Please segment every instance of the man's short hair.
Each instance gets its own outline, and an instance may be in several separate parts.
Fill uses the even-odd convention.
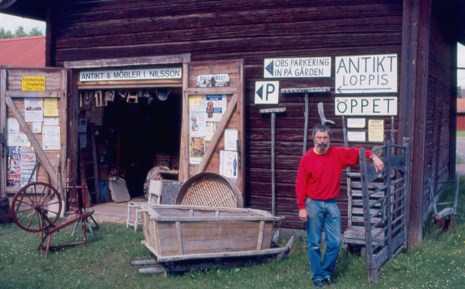
[[[314,126],[312,130],[312,138],[315,138],[316,133],[319,132],[327,132],[330,138],[332,133],[331,128],[328,127],[328,126],[320,124],[318,124]]]

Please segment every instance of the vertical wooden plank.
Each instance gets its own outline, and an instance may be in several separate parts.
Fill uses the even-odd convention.
[[[427,104],[428,76],[429,41],[430,31],[431,7],[432,5],[431,0],[420,1],[410,0],[404,0],[403,9],[403,28],[401,74],[408,76],[401,79],[400,89],[399,118],[401,121],[399,127],[401,137],[409,137],[411,145],[416,148],[410,158],[409,164],[424,164],[425,156],[425,140],[426,136],[425,123]],[[423,217],[424,165],[412,166],[411,171],[412,174],[410,186],[411,197],[410,202],[410,217],[408,246],[412,247],[421,242],[423,234],[423,228],[422,219]]]
[[[150,237],[153,238],[154,242],[154,247],[159,254],[162,255],[163,255],[163,249],[161,245],[160,235],[159,234],[158,221],[151,218],[150,217],[148,213],[146,213],[147,218],[150,226],[151,227],[151,231],[152,233]]]
[[[5,103],[7,79],[7,72],[5,69],[1,69],[0,72],[0,134],[2,134],[4,138],[4,143],[0,144],[1,148],[0,155],[0,198],[6,197],[6,189],[5,191],[6,185],[6,147],[7,143],[6,136],[6,107]]]
[[[360,167],[361,173],[362,198],[363,202],[363,214],[364,218],[365,240],[365,245],[367,259],[368,271],[368,277],[370,281],[377,280],[377,269],[374,261],[373,254],[374,256],[373,247],[372,228],[371,221],[369,197],[368,187],[367,172],[367,165],[366,158],[365,149],[361,149],[359,152]]]
[[[188,102],[188,96],[187,92],[188,86],[189,64],[184,62],[183,67],[183,76],[182,113],[181,137],[180,144],[180,149],[179,172],[179,180],[182,184],[188,179],[189,175],[189,155],[188,151],[189,147],[189,140],[188,133],[189,135],[188,124],[189,120],[188,119],[189,112],[188,111],[189,107]]]
[[[71,70],[69,71],[70,83],[71,87],[69,89],[70,94],[68,100],[69,104],[68,113],[67,112],[69,124],[68,126],[69,140],[69,152],[73,152],[69,156],[72,168],[78,168],[72,170],[71,173],[70,179],[77,182],[78,178],[78,174],[79,168],[78,162],[79,142],[77,129],[78,125],[79,105],[79,94],[75,79],[78,74],[76,71]]]
[[[67,111],[67,71],[64,69],[61,73],[61,82],[60,93],[61,95],[58,101],[59,101],[60,110],[59,111],[60,137],[60,147],[59,168],[61,177],[59,185],[62,190],[63,184],[68,178],[66,165],[67,161],[67,129],[68,125],[67,116],[68,116]],[[59,193],[61,193],[64,204],[66,204],[67,197],[64,189]]]
[[[236,114],[238,115],[238,119],[239,123],[238,125],[239,129],[238,140],[239,144],[238,145],[238,186],[241,190],[243,194],[243,199],[245,199],[244,193],[245,183],[245,130],[245,98],[244,83],[245,79],[244,72],[244,60],[240,60],[238,64],[238,75],[239,79],[238,94],[242,97],[238,97],[237,102]]]
[[[257,242],[257,250],[261,250],[263,245],[264,231],[264,226],[265,224],[263,220],[261,220],[259,226],[259,232]]]
[[[177,221],[176,224],[176,232],[178,248],[178,253],[179,255],[183,255],[184,254],[183,245],[181,226],[181,225],[180,221]]]

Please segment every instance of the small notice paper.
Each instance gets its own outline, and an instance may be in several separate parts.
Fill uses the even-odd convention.
[[[383,142],[384,140],[384,120],[379,120],[372,119],[368,120],[368,141],[373,142]]]
[[[59,150],[60,148],[60,127],[58,126],[43,126],[42,131],[42,140],[43,144],[42,145],[44,150]]]
[[[53,98],[45,98],[44,101],[44,116],[47,117],[54,117],[58,116],[58,100]]]
[[[365,131],[348,131],[347,134],[348,141],[353,142],[365,142],[366,140],[366,138]]]
[[[22,91],[45,91],[46,80],[45,76],[23,76],[22,79],[22,83],[21,88],[22,86]]]

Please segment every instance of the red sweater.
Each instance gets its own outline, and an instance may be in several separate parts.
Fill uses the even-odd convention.
[[[306,197],[317,200],[327,200],[336,198],[340,190],[340,183],[341,171],[349,166],[357,164],[359,160],[359,148],[330,147],[326,154],[317,155],[312,148],[305,153],[301,159],[296,180],[296,189],[297,203],[299,210],[305,208]],[[370,150],[366,150],[366,157],[370,158],[372,154]]]

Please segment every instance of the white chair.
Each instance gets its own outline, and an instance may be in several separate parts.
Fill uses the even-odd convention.
[[[135,231],[137,231],[138,226],[141,225],[141,220],[140,222],[139,216],[142,204],[145,204],[142,202],[128,202],[128,212],[126,225],[128,229],[129,226],[133,226]],[[161,204],[161,200],[163,188],[163,181],[159,180],[150,180],[148,192],[149,191],[147,204]],[[131,221],[133,207],[135,210],[135,214],[134,221]]]

